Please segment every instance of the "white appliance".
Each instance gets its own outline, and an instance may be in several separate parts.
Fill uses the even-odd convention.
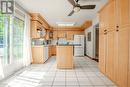
[[[45,46],[44,49],[44,59],[45,61],[43,62],[47,61],[49,56],[48,55],[48,46]]]
[[[74,45],[75,43],[74,50],[74,56],[84,56],[84,35],[74,35]],[[77,47],[76,45],[77,43]],[[79,45],[81,46],[78,46]]]

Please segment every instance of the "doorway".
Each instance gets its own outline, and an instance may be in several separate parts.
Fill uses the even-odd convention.
[[[95,25],[95,58],[98,62],[99,59],[99,23]]]

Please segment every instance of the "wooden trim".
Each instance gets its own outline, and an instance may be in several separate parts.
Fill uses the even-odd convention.
[[[83,31],[91,26],[92,26],[92,21],[90,20],[88,20],[84,22],[81,26],[77,26],[67,27],[66,26],[60,27],[53,27],[53,31]]]
[[[81,25],[82,30],[83,29],[84,30],[90,27],[91,25],[92,27],[92,21],[90,20],[86,21]]]
[[[81,26],[77,26],[67,27],[66,26],[60,27],[59,26],[55,27],[51,27],[44,18],[45,17],[43,17],[38,13],[30,13],[31,19],[31,21],[37,21],[42,24],[42,25],[44,28],[50,30],[55,31],[59,30],[58,31],[64,30],[62,31],[84,31],[85,29],[90,27],[91,25],[92,27],[92,21],[90,20],[85,21]]]
[[[53,31],[84,31],[84,29],[79,28],[75,29],[77,28],[53,28]]]

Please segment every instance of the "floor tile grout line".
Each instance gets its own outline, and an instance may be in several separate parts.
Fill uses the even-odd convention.
[[[76,71],[74,71],[77,79],[78,85],[80,87],[80,85],[77,74],[76,75]]]
[[[51,87],[53,87],[54,82],[56,77],[57,70],[56,69],[55,74]]]
[[[66,84],[67,84],[66,81],[66,76],[67,78],[66,73],[67,71],[65,69],[65,87],[67,87]]]
[[[93,86],[94,87],[94,86],[89,78],[89,77],[86,76],[88,75],[84,75],[87,77],[85,78],[88,78],[88,79],[92,85],[90,86]],[[86,74],[85,72],[83,68],[83,72]]]

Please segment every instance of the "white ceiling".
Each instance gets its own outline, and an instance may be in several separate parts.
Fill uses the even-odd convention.
[[[91,19],[95,18],[97,11],[99,11],[102,6],[108,1],[106,0],[79,0],[79,4],[84,5],[92,4],[96,4],[96,8],[93,10],[81,10],[80,12],[76,13],[71,16],[67,16],[71,11],[73,8],[71,4],[66,0],[16,0],[21,6],[31,13],[40,13],[46,20],[51,26],[56,26],[56,22],[75,22],[77,27],[78,26],[79,26],[87,20],[93,20]]]

